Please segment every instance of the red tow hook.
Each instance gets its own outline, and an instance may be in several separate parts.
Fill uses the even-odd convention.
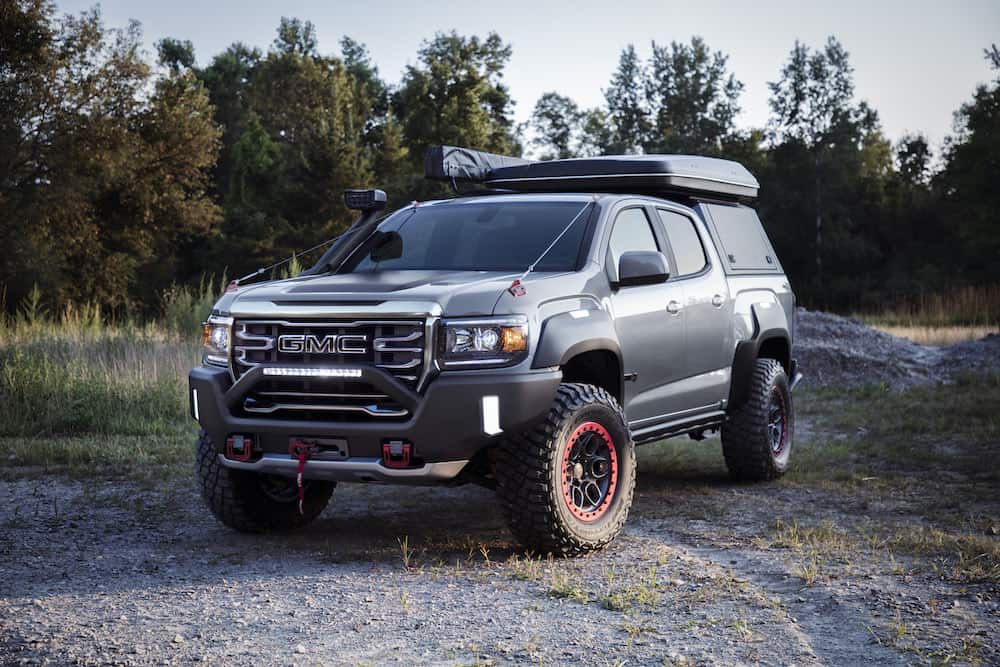
[[[382,463],[385,467],[397,469],[407,468],[411,465],[412,448],[412,444],[408,442],[397,440],[383,442],[383,452]]]
[[[298,506],[300,515],[304,514],[303,508],[305,495],[303,481],[303,475],[306,461],[318,451],[318,447],[313,443],[304,442],[299,440],[292,440],[289,447],[290,455],[298,460],[297,476],[296,478],[298,490],[299,502]]]

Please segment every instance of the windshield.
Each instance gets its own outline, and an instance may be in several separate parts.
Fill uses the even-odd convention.
[[[571,271],[577,267],[589,216],[583,210],[587,204],[579,201],[559,202],[517,202],[491,201],[485,202],[436,205],[399,211],[379,226],[375,239],[366,244],[344,269],[349,272],[365,272],[414,269],[435,270],[523,271],[543,253],[578,214],[583,213],[536,266],[536,271]]]

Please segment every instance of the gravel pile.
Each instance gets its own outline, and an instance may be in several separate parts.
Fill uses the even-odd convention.
[[[876,330],[853,318],[799,308],[797,312],[795,352],[807,386],[854,386],[885,383],[894,388],[905,388],[920,384],[949,381],[957,373],[1000,369],[1000,336],[992,334],[980,340],[943,347],[928,347]]]

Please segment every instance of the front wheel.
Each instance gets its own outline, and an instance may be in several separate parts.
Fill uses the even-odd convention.
[[[745,404],[732,411],[722,429],[721,439],[726,463],[732,477],[740,481],[759,481],[775,479],[784,474],[788,467],[792,446],[794,423],[792,399],[787,376],[782,366],[778,361],[766,358],[755,361],[748,398]]]
[[[309,480],[304,483],[305,495],[301,514],[298,505],[298,489],[295,479],[281,476],[259,474],[247,471],[230,469],[220,464],[218,451],[209,435],[202,430],[197,443],[196,470],[203,498],[213,515],[225,525],[238,531],[255,533],[287,530],[305,526],[319,516],[329,502],[335,487],[335,482]]]
[[[501,443],[496,472],[498,493],[512,532],[529,549],[567,555],[584,553],[604,547],[616,537],[624,525],[632,502],[635,479],[635,451],[622,409],[608,391],[591,385],[566,383],[560,386],[547,417],[533,429],[523,434],[508,437]]]

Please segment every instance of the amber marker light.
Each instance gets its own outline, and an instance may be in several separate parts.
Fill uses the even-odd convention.
[[[527,327],[523,326],[504,326],[502,329],[502,337],[501,348],[504,353],[522,352],[527,350]]]

